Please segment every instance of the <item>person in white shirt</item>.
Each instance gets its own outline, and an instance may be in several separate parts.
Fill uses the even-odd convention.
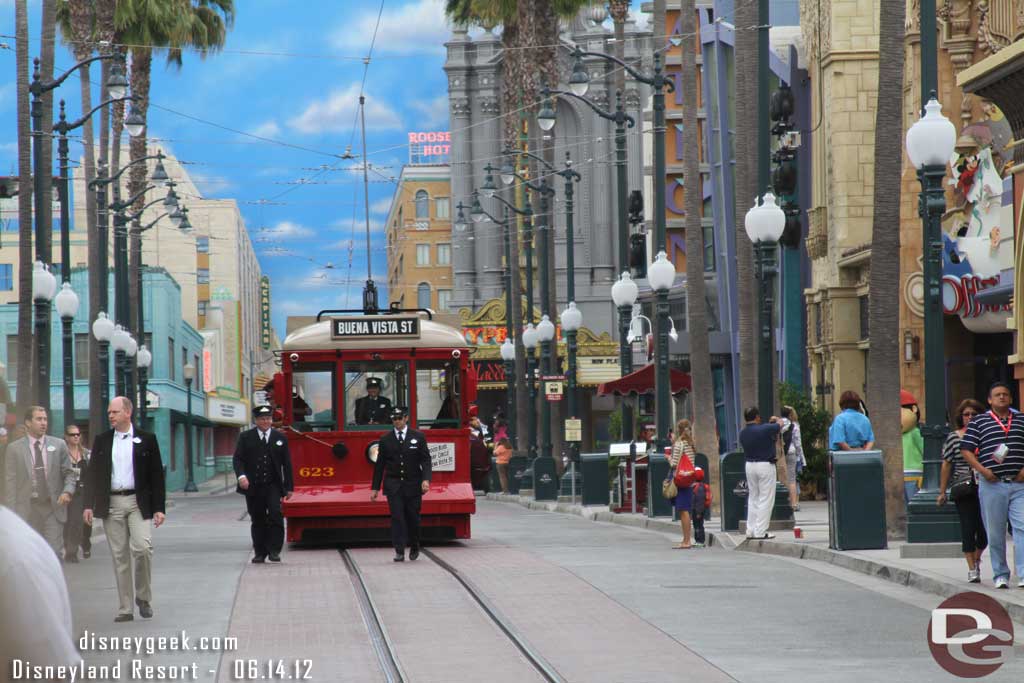
[[[81,660],[72,640],[72,616],[68,592],[59,561],[46,541],[10,509],[0,506],[0,635],[0,682],[14,680],[13,668],[16,660],[34,665],[73,666]]]

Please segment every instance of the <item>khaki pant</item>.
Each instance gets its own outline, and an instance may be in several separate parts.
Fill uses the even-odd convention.
[[[508,483],[508,475],[509,463],[496,463],[501,488],[501,492],[506,494],[509,493]]]
[[[151,521],[143,519],[134,495],[111,495],[109,515],[102,522],[112,556],[119,599],[119,614],[134,614],[134,598],[147,602],[151,602],[151,560],[152,556]],[[134,591],[132,576],[132,559],[134,563]]]

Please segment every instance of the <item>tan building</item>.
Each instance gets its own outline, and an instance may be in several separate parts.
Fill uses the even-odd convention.
[[[812,389],[822,406],[837,411],[839,394],[849,388],[864,394],[868,348],[867,304],[874,191],[873,153],[878,71],[878,0],[823,0],[820,4],[802,3],[801,24],[812,83],[812,121],[821,123],[813,134],[812,197],[806,247],[812,263],[810,286],[805,290],[808,312],[808,356]]]
[[[448,165],[410,165],[403,167],[386,221],[388,301],[400,303],[405,308],[430,308],[442,313],[448,313],[453,289],[452,270],[452,233],[453,211],[450,194],[450,169]]]

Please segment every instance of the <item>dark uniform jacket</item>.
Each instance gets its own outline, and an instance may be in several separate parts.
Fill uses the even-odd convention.
[[[390,399],[379,394],[375,399],[367,395],[356,400],[355,405],[355,420],[356,424],[390,424],[390,414],[392,409],[392,405]]]
[[[398,479],[402,481],[419,483],[423,481],[429,481],[431,477],[431,459],[426,439],[423,433],[406,427],[404,444],[399,444],[394,428],[383,434],[379,442],[378,455],[373,474],[372,492],[380,489],[383,478]]]
[[[282,493],[286,494],[294,490],[293,477],[288,441],[282,433],[272,428],[269,432],[268,443],[265,447],[257,427],[240,433],[233,458],[234,471],[237,477],[246,476],[250,485],[247,491],[238,486],[236,492],[248,495],[253,493],[257,485],[268,483],[276,483],[281,487]],[[265,468],[264,463],[269,463],[269,468]]]
[[[133,427],[133,470],[137,503],[143,519],[151,519],[156,512],[165,513],[166,489],[160,449],[155,435]],[[93,443],[90,462],[85,474],[84,509],[92,509],[95,517],[102,519],[107,517],[109,510],[114,430],[111,429],[97,436]]]

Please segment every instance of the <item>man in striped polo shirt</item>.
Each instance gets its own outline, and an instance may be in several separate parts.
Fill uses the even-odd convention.
[[[1012,527],[1014,546],[1014,561],[1019,587],[1024,589],[1024,415],[1010,407],[1011,400],[1011,388],[1003,382],[996,382],[990,387],[988,399],[990,410],[972,419],[961,442],[963,458],[979,473],[979,490],[982,516],[989,539],[989,551],[995,587],[1004,589],[1008,587],[1011,572],[1006,561],[1006,529],[1008,518]]]

